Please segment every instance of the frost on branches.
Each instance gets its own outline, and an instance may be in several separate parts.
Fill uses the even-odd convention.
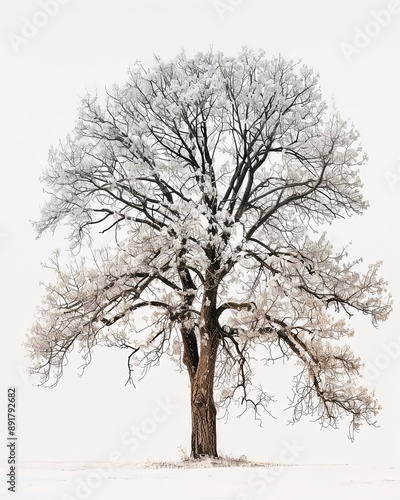
[[[311,69],[281,58],[267,59],[264,53],[244,49],[236,59],[216,52],[200,53],[189,59],[183,52],[168,63],[158,59],[154,68],[132,67],[126,85],[114,86],[104,101],[90,94],[83,99],[76,128],[57,149],[51,149],[44,181],[49,196],[36,227],[39,234],[65,224],[70,230],[71,257],[67,266],[61,264],[57,253],[48,265],[55,270],[55,282],[49,285],[28,341],[34,371],[43,375],[43,383],[58,381],[71,350],[77,346],[87,365],[96,344],[128,349],[129,377],[137,364],[147,371],[165,353],[187,368],[191,384],[192,432],[192,456],[216,455],[215,401],[225,406],[233,400],[259,411],[271,399],[262,387],[254,384],[251,364],[256,346],[266,347],[270,359],[295,357],[301,369],[294,381],[293,420],[310,414],[322,424],[336,426],[340,418],[348,416],[353,432],[363,421],[373,423],[379,407],[373,396],[357,384],[361,362],[340,339],[354,334],[347,322],[356,311],[370,316],[373,324],[386,319],[391,307],[385,283],[378,275],[379,263],[371,265],[364,274],[359,271],[359,261],[349,262],[345,251],[336,251],[318,228],[336,218],[362,213],[367,206],[362,196],[358,170],[365,160],[356,130],[323,102],[318,86],[318,79]],[[85,258],[75,259],[71,255],[86,249]],[[102,247],[101,237],[114,242]]]

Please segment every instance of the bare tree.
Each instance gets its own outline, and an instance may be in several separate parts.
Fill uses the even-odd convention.
[[[192,435],[191,456],[217,456],[216,431],[217,405],[227,405],[233,400],[257,411],[267,408],[268,394],[253,382],[252,359],[259,348],[265,347],[268,360],[295,357],[302,368],[294,382],[293,421],[311,414],[323,425],[336,426],[343,416],[349,417],[352,432],[363,422],[374,423],[379,406],[373,395],[358,385],[361,361],[338,339],[354,334],[346,322],[356,311],[369,315],[374,325],[388,316],[392,304],[384,282],[378,275],[379,262],[360,273],[358,262],[348,262],[345,250],[335,251],[320,226],[366,209],[357,168],[365,162],[356,130],[323,102],[314,72],[303,65],[244,49],[236,59],[212,51],[187,58],[184,52],[168,63],[158,59],[153,69],[134,66],[125,85],[113,87],[104,99],[89,95],[83,99],[76,128],[57,149],[51,149],[44,180],[49,196],[36,227],[39,233],[64,223],[69,227],[72,250],[91,249],[80,259],[71,255],[68,265],[61,265],[58,253],[50,261],[56,275],[55,283],[47,285],[45,299],[27,342],[32,355],[32,371],[42,374],[42,383],[58,382],[71,349],[77,344],[87,365],[95,345],[117,346],[129,350],[129,376],[139,363],[146,372],[164,353],[183,363],[189,375],[191,390]],[[109,244],[100,246],[101,234]]]

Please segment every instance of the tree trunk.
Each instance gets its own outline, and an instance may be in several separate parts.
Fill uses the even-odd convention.
[[[205,357],[203,351],[196,374],[191,386],[191,405],[192,425],[191,456],[194,458],[200,458],[204,456],[217,457],[216,416],[216,409],[213,396],[213,382],[215,363],[215,358],[212,353],[210,357]],[[215,349],[216,352],[218,346]]]
[[[191,405],[192,425],[191,456],[194,458],[200,458],[204,456],[217,457],[216,416],[217,413],[214,401],[214,378],[216,361],[218,350],[219,340],[216,316],[216,287],[214,286],[205,291],[200,318],[200,326],[199,330],[200,338],[200,351],[198,363],[196,371],[194,375],[191,379]]]
[[[216,419],[216,410],[214,402],[212,399],[204,400],[197,399],[192,396],[192,429],[191,452],[191,456],[196,459],[207,456],[214,458],[218,457],[217,450]]]

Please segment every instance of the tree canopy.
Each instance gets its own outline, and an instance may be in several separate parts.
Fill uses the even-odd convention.
[[[189,57],[183,52],[168,62],[158,59],[152,69],[134,65],[125,84],[113,86],[104,99],[88,94],[82,101],[75,130],[55,149],[51,149],[43,181],[49,195],[36,226],[39,234],[66,224],[74,254],[85,248],[86,255],[61,266],[57,252],[48,265],[55,270],[56,281],[46,286],[46,294],[28,341],[34,371],[43,374],[42,382],[58,382],[70,351],[77,345],[87,364],[96,344],[129,349],[129,372],[138,364],[145,370],[158,363],[164,353],[186,366],[192,386],[192,412],[202,405],[212,413],[198,417],[203,423],[215,420],[214,402],[224,405],[235,399],[257,410],[269,402],[267,391],[252,382],[252,351],[258,346],[265,347],[268,360],[295,357],[301,368],[294,381],[293,421],[310,414],[323,425],[335,425],[345,415],[355,431],[363,421],[373,423],[379,407],[373,395],[357,383],[362,363],[340,339],[353,335],[349,320],[356,311],[368,315],[374,325],[387,318],[391,305],[385,282],[379,275],[379,262],[360,272],[359,260],[350,262],[345,249],[335,249],[320,228],[338,218],[362,213],[368,206],[361,193],[359,169],[365,161],[356,129],[323,101],[318,84],[318,75],[304,65],[278,57],[269,59],[264,52],[245,49],[235,58],[211,51]],[[193,455],[213,454],[208,445],[194,432]],[[101,245],[101,236],[107,237],[107,245]]]

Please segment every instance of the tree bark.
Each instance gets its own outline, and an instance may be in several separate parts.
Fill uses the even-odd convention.
[[[198,367],[194,378],[191,385],[191,405],[192,427],[191,454],[193,458],[200,458],[204,456],[217,457],[216,415],[217,413],[214,401],[213,392],[215,366],[216,356],[218,348],[218,340],[217,337],[214,341],[208,340],[211,345],[203,346]]]
[[[219,341],[216,311],[216,287],[213,287],[205,292],[201,311],[199,332],[200,334],[200,355],[195,375],[191,380],[191,407],[192,425],[191,456],[194,458],[200,458],[204,456],[214,457],[218,457],[217,451],[216,408],[214,401],[214,377]]]
[[[192,428],[191,451],[191,456],[196,459],[207,456],[214,458],[218,457],[217,448],[216,419],[216,409],[213,399],[208,397],[208,395],[199,394],[197,391],[192,391]]]

